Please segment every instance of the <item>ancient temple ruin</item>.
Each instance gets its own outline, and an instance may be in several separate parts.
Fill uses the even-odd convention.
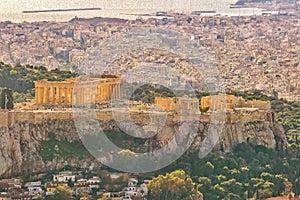
[[[80,76],[82,77],[66,79],[65,81],[49,81],[45,79],[39,81],[35,81],[35,98],[36,104],[45,105],[53,105],[51,104],[60,105],[78,105],[91,104],[103,101],[114,99],[120,99],[122,95],[120,82],[122,80],[118,77],[103,77]]]
[[[233,96],[235,95],[219,94],[221,95],[216,95],[212,96],[202,97],[201,102],[201,106],[202,108],[207,107],[209,108],[209,111],[221,111],[237,109],[253,109],[269,111],[271,110],[271,105],[270,101],[255,100],[247,101],[241,97]]]
[[[184,97],[174,97],[170,98],[160,97],[155,97],[155,105],[160,106],[163,110],[168,111],[176,112],[187,111],[195,113],[198,113],[199,111],[199,100],[195,98],[190,98],[186,96],[182,96]]]
[[[244,110],[253,111],[258,110],[271,111],[271,105],[270,101],[255,100],[247,101],[241,97],[233,96],[235,95],[219,94],[221,95],[207,96],[201,98],[201,110],[207,108],[207,111],[211,112],[216,111]],[[166,111],[178,112],[183,110],[190,111],[197,113],[199,112],[199,100],[195,98],[190,98],[186,96],[184,97],[177,97],[171,98],[159,97],[155,97],[155,104],[159,106]]]

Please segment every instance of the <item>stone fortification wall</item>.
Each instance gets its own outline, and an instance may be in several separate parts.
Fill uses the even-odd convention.
[[[73,120],[73,110],[61,111],[53,111],[47,110],[45,111],[37,111],[17,112],[13,111],[7,112],[0,112],[0,128],[9,127],[17,123],[22,123],[26,122],[34,124],[39,124],[45,121],[62,120]],[[235,112],[237,113],[229,112],[225,113],[226,117],[226,122],[241,122],[264,121],[270,121],[271,117],[271,112],[266,112],[262,110],[260,110],[253,112]],[[111,111],[97,110],[99,111],[92,112],[78,111],[78,117],[82,116],[83,118],[89,117],[93,118],[96,114],[98,120],[113,120],[115,115],[117,114],[119,120],[128,120],[128,112],[120,111],[114,111],[114,113]],[[191,120],[195,119],[195,115],[198,117],[200,122],[210,122],[211,114],[194,114],[192,115],[184,114],[185,120]],[[147,121],[146,119],[150,115],[146,112],[130,112],[130,117],[134,119],[139,119],[142,121]],[[179,114],[168,114],[173,117],[174,122],[179,122],[182,117],[179,112]],[[223,113],[219,113],[219,114],[223,116]]]
[[[43,171],[45,169],[64,167],[64,160],[62,159],[60,164],[56,161],[48,162],[44,162],[39,152],[42,142],[50,140],[53,136],[58,140],[65,140],[70,142],[80,140],[76,128],[73,118],[73,114],[70,110],[62,111],[41,111],[19,112],[0,112],[0,176],[9,176],[21,173],[22,170],[31,170],[35,172]],[[224,128],[220,132],[218,142],[215,147],[215,150],[219,150],[230,151],[237,143],[248,142],[263,145],[274,149],[279,138],[282,144],[286,145],[286,137],[281,125],[277,122],[274,113],[257,110],[256,111],[235,113],[228,112],[224,118],[224,113],[220,112],[215,113],[214,117],[224,120]],[[199,123],[196,137],[193,143],[193,148],[197,148],[201,147],[203,139],[208,136],[208,132],[209,126],[213,126],[219,124],[218,120],[213,121],[210,114],[187,115],[187,118],[181,119],[180,115],[174,113],[168,115],[166,121],[166,126],[154,138],[157,148],[169,143],[174,137],[179,125],[197,117],[199,118]],[[114,113],[111,111],[100,110],[95,113],[84,112],[79,115],[81,117],[87,117],[92,120],[95,115],[101,123],[101,127],[105,130],[112,130],[119,129],[114,119],[114,115],[118,114],[118,119],[123,121],[124,128],[130,131],[132,127],[129,121],[128,113],[121,111]],[[143,112],[132,112],[129,117],[136,123],[142,125],[150,124],[151,120],[149,113]],[[68,162],[82,165],[85,160],[81,160],[78,156],[79,160],[71,160]],[[177,142],[183,140],[185,136],[179,136],[176,140]],[[138,131],[142,135],[147,131],[140,128]],[[172,147],[176,148],[176,143]]]
[[[245,100],[241,97],[237,97],[233,95],[229,95],[225,94],[227,95],[218,95],[212,96],[202,97],[201,102],[201,106],[204,107],[209,107],[209,111],[218,111],[222,110],[223,111],[228,109],[243,108],[256,108],[260,110],[263,110],[268,112],[271,111],[271,102],[269,101],[255,100],[247,101]]]

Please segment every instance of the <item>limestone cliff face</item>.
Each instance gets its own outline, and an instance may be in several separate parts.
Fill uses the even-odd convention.
[[[227,152],[232,150],[239,143],[247,142],[272,148],[279,147],[284,148],[287,143],[286,135],[281,124],[277,122],[275,114],[270,112],[254,112],[250,113],[230,113],[223,117],[224,122],[221,124],[222,121],[213,122],[208,114],[200,117],[200,122],[198,123],[197,134],[193,135],[193,139],[192,148],[206,148],[202,145],[213,145],[213,150],[221,150]],[[174,124],[172,125],[165,126],[156,137],[156,143],[159,148],[171,141],[174,136],[178,142],[184,139],[175,134],[183,123],[175,123],[174,120],[167,120],[167,123]],[[188,127],[184,132],[190,132],[195,129],[192,127]],[[209,140],[209,144],[207,144]]]
[[[38,121],[26,120],[20,122],[16,121],[8,126],[0,128],[0,177],[6,177],[24,172],[39,172],[47,169],[62,168],[65,163],[65,159],[58,159],[48,162],[44,162],[39,152],[42,142],[49,140],[54,137],[58,140],[77,141],[79,137],[73,120],[68,117],[64,118],[55,119],[52,112],[51,119],[44,118],[44,120],[39,119]],[[217,138],[210,138],[217,141],[214,146],[214,150],[230,151],[236,144],[244,142],[249,142],[273,148],[277,145],[286,146],[286,137],[282,127],[276,120],[275,114],[264,112],[255,112],[246,114],[237,113],[226,115],[222,130],[218,131]],[[192,144],[192,148],[201,148],[205,139],[211,137],[209,130],[211,127],[218,126],[218,122],[215,123],[211,122],[209,115],[201,115],[195,129],[186,125],[175,116],[167,117],[166,124],[156,136],[152,137],[154,148],[159,148],[171,142],[170,148],[177,148],[176,144],[184,140],[186,136],[177,134],[180,126],[185,126],[182,130],[184,132],[190,132],[194,131],[194,135]],[[109,130],[118,129],[118,125],[113,119],[112,114],[100,115],[99,119],[102,124],[102,128]],[[84,160],[73,158],[68,160],[68,163],[74,166],[78,165],[87,167],[92,162],[97,162],[91,157]],[[130,116],[137,124],[146,125],[151,121],[149,116],[141,113]],[[155,131],[156,127],[146,126],[145,128],[135,129],[139,136],[151,131]],[[132,125],[124,120],[122,126],[122,130],[132,130]],[[175,141],[171,139],[175,137]]]
[[[17,174],[23,173],[29,172],[27,173],[42,171],[45,169],[49,169],[59,167],[63,167],[65,163],[65,160],[55,160],[52,162],[44,163],[39,153],[42,141],[48,141],[55,133],[55,138],[59,140],[66,140],[70,141],[79,140],[74,124],[70,121],[65,121],[53,120],[51,121],[45,121],[39,124],[35,124],[28,122],[16,123],[9,127],[5,128],[0,128],[0,177],[6,177]]]

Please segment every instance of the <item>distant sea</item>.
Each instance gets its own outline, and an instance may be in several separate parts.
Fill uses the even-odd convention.
[[[258,15],[262,13],[259,9],[251,8],[229,8],[229,5],[237,2],[237,0],[149,0],[94,0],[40,0],[0,0],[0,21],[7,21],[7,20],[15,22],[30,21],[68,21],[76,16],[81,18],[100,17],[113,17],[130,19],[134,19],[137,17],[129,14],[145,14],[154,13],[158,11],[176,11],[188,13],[192,11],[216,11],[217,14],[234,16],[243,15]],[[32,13],[28,14],[22,13],[22,11],[35,10],[70,9],[78,9],[81,8],[102,8],[102,10],[88,11],[57,12],[49,13]]]

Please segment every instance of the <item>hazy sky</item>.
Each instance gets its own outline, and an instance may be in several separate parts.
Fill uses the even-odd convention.
[[[236,9],[230,9],[228,4],[233,4],[237,2],[237,0],[153,0],[149,1],[145,0],[0,0],[0,21],[4,21],[8,20],[16,22],[29,21],[68,21],[76,16],[85,18],[98,17],[115,17],[131,19],[135,19],[135,16],[129,14],[144,14],[153,13],[159,11],[164,11],[189,12],[198,10],[213,10],[222,15],[247,15],[260,14],[260,10],[252,8]],[[103,8],[99,11],[60,12],[27,14],[22,13],[22,11],[33,10],[63,9],[78,8],[97,8]]]
[[[149,1],[141,0],[87,0],[89,1],[81,0],[74,0],[70,1],[62,0],[0,0],[0,4],[1,12],[20,12],[24,10],[48,9],[67,8],[97,7],[105,9],[145,9],[147,8],[151,9],[162,8],[168,8],[189,9],[190,6],[195,8],[199,7],[204,8],[217,8],[221,6],[236,2],[238,0],[153,0]]]

